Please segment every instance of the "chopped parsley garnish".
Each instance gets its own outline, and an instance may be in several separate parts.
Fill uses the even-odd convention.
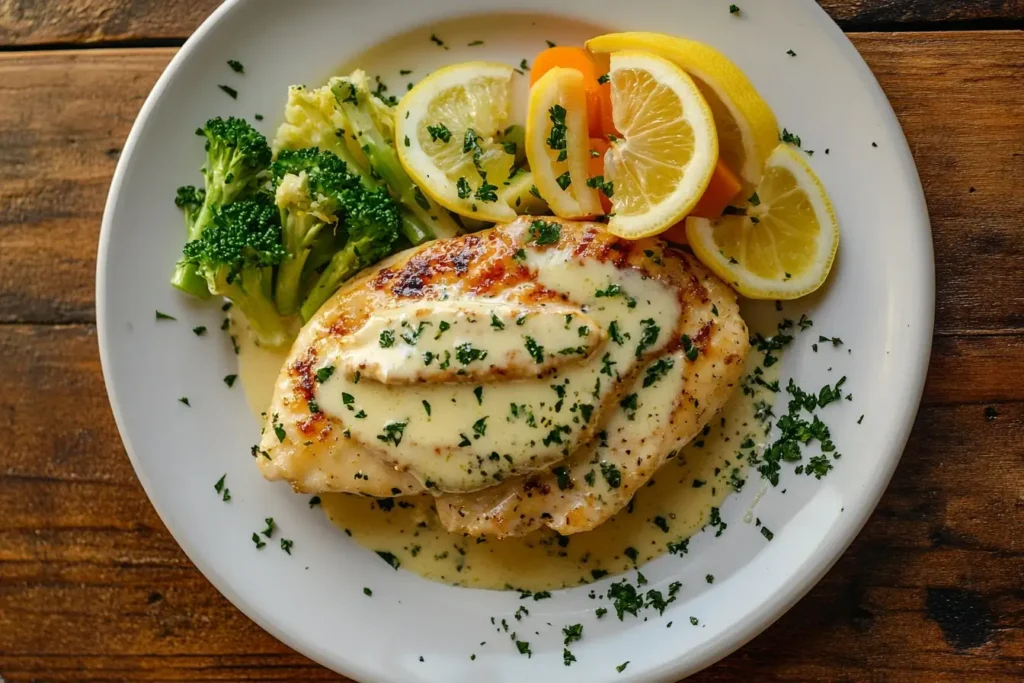
[[[226,375],[223,379],[224,383],[230,388],[232,387],[235,382],[237,378],[237,374],[232,374],[230,375]]]
[[[279,442],[283,442],[285,440],[286,434],[285,430],[282,424],[278,422],[278,414],[274,413],[272,417],[272,426],[276,436],[279,440]]]
[[[397,571],[401,564],[400,561],[393,553],[385,551],[375,551],[377,555],[391,566]]]
[[[396,447],[401,443],[405,428],[408,424],[408,420],[403,421],[395,421],[385,424],[383,433],[377,435],[377,439],[385,443],[390,443]]]
[[[472,193],[472,189],[465,177],[460,177],[457,181],[456,185],[457,189],[457,194],[460,199],[468,199]]]
[[[438,331],[433,340],[438,340],[444,332],[448,331],[451,327],[450,323],[446,321],[441,321],[438,327]]]
[[[229,96],[233,99],[237,99],[238,95],[237,90],[226,85],[218,85],[218,88]]]
[[[372,596],[373,594],[372,590],[368,587],[364,587],[363,590],[364,595],[368,596]]]
[[[789,132],[788,129],[784,128],[779,140],[785,143],[792,144],[799,148],[802,146],[802,142],[800,136],[794,134]]]
[[[554,244],[559,241],[561,234],[561,227],[559,223],[536,220],[531,223],[529,230],[531,238],[536,245],[540,246]]]
[[[621,485],[621,473],[618,467],[613,463],[605,461],[600,463],[600,470],[602,475],[610,488],[615,489],[619,488]]]
[[[574,655],[567,648],[563,648],[563,662],[565,666],[570,666],[573,662],[577,661]]]
[[[259,538],[259,534],[254,532],[251,538],[255,545],[257,550],[261,549],[267,544]]]
[[[485,179],[474,195],[475,198],[484,202],[496,202],[498,199],[497,192],[497,186],[488,183]]]
[[[612,354],[606,353],[602,358],[602,368],[600,372],[601,374],[605,374],[611,377],[613,376],[612,367],[618,363],[610,359]]]
[[[714,582],[714,575],[710,574],[707,574],[705,578],[707,583],[709,584],[713,584]]]
[[[244,73],[244,67],[242,63],[237,60],[230,59],[226,61],[228,65],[235,73]]]
[[[450,142],[451,138],[451,131],[446,127],[444,123],[439,123],[434,126],[427,125],[426,129],[430,136],[432,141],[436,141],[439,139],[444,143]]]
[[[566,172],[557,177],[556,181],[559,186],[563,191],[567,189],[571,184],[571,175],[567,170]]]
[[[526,260],[526,253],[524,249],[520,248],[513,254],[513,260],[519,261],[521,262]]]
[[[620,346],[624,344],[626,338],[630,338],[628,334],[624,335],[620,332],[618,320],[613,320],[609,326],[608,333],[611,340]]]
[[[550,149],[563,152],[567,150],[567,127],[565,121],[567,112],[565,108],[557,104],[549,109],[549,116],[552,123],[551,131],[547,140],[547,144]],[[559,160],[564,160],[560,153]]]
[[[473,423],[472,428],[476,439],[486,434],[487,426],[486,422],[488,418],[486,415]]]
[[[562,631],[565,638],[563,644],[567,646],[573,642],[578,641],[582,638],[583,630],[583,624],[576,624],[563,627]]]
[[[519,653],[527,655],[529,659],[533,656],[528,642],[516,640],[515,643]]]
[[[291,555],[291,550],[294,544],[294,541],[290,539],[286,539],[282,538],[280,541],[280,545],[281,549],[289,555]]]
[[[687,359],[692,362],[696,360],[699,354],[699,349],[695,346],[690,338],[687,334],[683,334],[680,339],[680,342]]]
[[[769,541],[773,540],[774,534],[765,526],[761,526],[760,533]]]
[[[587,186],[598,190],[604,194],[607,198],[612,198],[614,194],[614,187],[612,181],[606,181],[602,175],[598,175],[590,178],[587,181]]]
[[[656,343],[660,332],[660,327],[656,325],[655,320],[650,318],[641,321],[642,330],[641,337],[636,349],[635,354],[637,358],[641,357],[645,350]]]
[[[273,517],[265,518],[266,528],[260,532],[264,536],[268,538],[272,537],[275,527],[275,523]]]
[[[684,539],[676,542],[671,542],[666,546],[669,553],[675,555],[687,555],[689,539]]]
[[[198,326],[193,328],[193,332],[196,336],[200,336],[204,335],[207,330],[207,326]]]
[[[478,402],[478,405],[482,405],[483,386],[478,386],[474,388],[473,392]]]
[[[564,491],[573,487],[572,480],[570,476],[568,468],[564,466],[558,466],[553,469],[552,472],[555,476],[559,489]]]
[[[475,40],[471,42],[466,45],[471,47],[475,46],[479,46],[484,45],[484,41],[482,40]]]
[[[431,34],[430,40],[440,47],[442,47],[446,50],[449,49],[441,39],[435,34]]]
[[[665,533],[669,533],[669,526],[667,520],[662,516],[657,516],[652,519],[653,524]]]
[[[732,14],[739,14],[740,12],[740,8],[735,4],[730,4],[729,8],[729,12]]]
[[[427,415],[429,418],[431,415],[431,407],[430,403],[426,400],[421,400],[422,404]]]
[[[542,364],[544,361],[544,347],[540,345],[530,336],[525,336],[525,347],[529,354],[537,364]]]
[[[188,397],[182,397],[178,399],[179,402],[188,407],[191,407],[190,404]]]
[[[602,84],[602,85],[607,83],[610,81],[610,77],[608,73],[605,73],[598,77],[597,80],[598,84]]]
[[[472,346],[471,342],[465,342],[456,346],[456,360],[462,365],[467,365],[473,362],[485,360],[488,354],[486,350],[479,349]]]
[[[379,344],[381,348],[389,348],[393,346],[395,339],[394,330],[390,329],[386,329],[381,332],[379,336]]]
[[[797,54],[794,50],[790,49],[788,50],[787,50],[786,54],[792,57],[798,56],[797,55]]]
[[[308,504],[311,509],[315,506],[321,505],[321,497],[317,495],[310,498]]]
[[[155,312],[155,319],[159,321],[160,320],[165,320],[176,321],[175,317],[157,310]]]
[[[620,406],[626,413],[628,419],[633,420],[638,406],[638,396],[635,392],[626,396],[618,402]]]

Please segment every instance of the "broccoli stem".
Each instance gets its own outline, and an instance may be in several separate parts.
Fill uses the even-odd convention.
[[[418,216],[414,214],[405,207],[400,205],[399,210],[400,223],[399,229],[405,237],[414,247],[434,239],[434,234],[430,227],[420,220]]]
[[[400,228],[404,236],[415,246],[422,244],[435,238],[434,233],[430,225],[422,220],[403,205],[400,209]],[[328,145],[321,144],[321,149],[332,152],[344,161],[351,171],[360,178],[364,185],[370,189],[376,189],[383,185],[381,181],[373,177],[352,155],[342,139],[336,137],[336,143]]]
[[[283,243],[289,255],[278,266],[275,294],[275,301],[280,314],[286,316],[295,314],[298,310],[302,291],[302,276],[307,259],[318,234],[324,224],[315,217],[304,213],[298,215],[290,214],[282,217],[283,231]]]
[[[274,303],[269,285],[273,278],[273,267],[245,268],[230,284],[224,283],[218,287],[218,293],[229,299],[243,314],[261,346],[272,348],[288,347],[293,338],[287,319],[280,315]]]
[[[372,168],[383,180],[396,200],[413,216],[419,219],[422,225],[428,227],[434,238],[450,238],[459,234],[458,226],[445,209],[439,207],[424,195],[420,189],[414,184],[400,164],[396,151],[385,139],[375,124],[367,108],[368,91],[349,78],[344,78],[333,84],[332,89]],[[413,244],[420,244],[423,240],[415,240],[407,231],[407,221],[403,220],[403,231]]]
[[[335,254],[302,305],[300,311],[303,322],[307,322],[332,295],[336,292],[340,285],[358,272],[362,267],[362,261],[352,248],[345,248]]]

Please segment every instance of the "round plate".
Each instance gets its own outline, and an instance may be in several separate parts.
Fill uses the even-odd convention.
[[[766,628],[818,581],[859,531],[882,494],[902,451],[918,405],[929,355],[934,305],[934,273],[928,217],[916,170],[898,122],[871,72],[837,26],[812,0],[743,3],[741,14],[731,15],[726,2],[630,0],[627,11],[613,0],[437,0],[419,3],[377,0],[365,3],[317,2],[228,2],[214,13],[173,59],[141,110],[114,175],[101,232],[97,276],[97,316],[103,369],[117,424],[139,478],[168,529],[211,582],[257,623],[300,652],[354,679],[391,681],[674,680],[715,662]],[[167,284],[184,239],[183,220],[172,200],[177,185],[198,182],[203,147],[192,131],[212,115],[266,116],[259,126],[269,135],[280,120],[288,84],[319,84],[341,67],[362,66],[402,94],[407,82],[445,64],[472,59],[529,62],[548,40],[573,45],[604,31],[656,30],[703,40],[722,50],[745,70],[785,127],[816,153],[809,159],[831,194],[843,230],[838,259],[827,287],[814,297],[785,305],[783,316],[810,315],[815,326],[785,353],[783,376],[813,387],[845,377],[854,401],[829,407],[833,438],[843,456],[824,480],[796,475],[785,465],[781,486],[767,489],[754,513],[775,532],[770,544],[744,517],[760,485],[756,481],[728,499],[720,512],[730,528],[719,538],[707,532],[693,538],[688,556],[665,556],[642,568],[653,589],[681,580],[684,588],[662,617],[596,620],[588,587],[555,592],[553,599],[530,603],[530,621],[515,624],[530,635],[533,657],[520,655],[506,633],[494,633],[490,617],[510,619],[519,603],[517,594],[446,587],[391,568],[338,532],[289,487],[263,481],[248,453],[259,432],[237,385],[231,390],[221,379],[237,367],[230,343],[219,333],[220,307],[188,300]],[[271,546],[258,553],[249,537],[271,516],[295,545],[291,557]],[[585,636],[572,647],[578,662],[563,666],[561,626],[583,622]],[[818,334],[842,337],[845,346],[810,349]],[[212,486],[225,472],[233,500],[223,503]],[[752,329],[774,307],[748,308]],[[177,322],[154,320],[154,308],[176,316]],[[230,72],[227,59],[241,60],[245,75]],[[219,83],[238,89],[237,101],[218,90]],[[212,330],[201,338],[190,331],[199,324]],[[594,586],[601,593],[614,576]]]

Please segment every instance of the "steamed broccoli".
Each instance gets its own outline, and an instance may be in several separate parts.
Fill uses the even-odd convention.
[[[414,216],[419,225],[427,226],[433,238],[450,238],[460,233],[459,227],[446,210],[430,200],[410,178],[400,163],[388,131],[377,122],[377,113],[363,72],[356,70],[350,77],[332,79],[329,85],[353,134],[369,162],[372,170],[382,179],[397,201],[402,205],[403,214]],[[409,234],[410,222],[403,220],[403,229],[411,242],[417,244],[423,241],[418,235]]]
[[[269,195],[261,193],[252,197],[212,208],[210,224],[198,238],[185,244],[183,264],[191,265],[205,281],[210,293],[227,298],[243,313],[261,345],[278,348],[289,343],[292,337],[285,320],[280,317],[273,301],[273,270],[285,257],[278,211]]]
[[[282,151],[271,167],[276,189],[276,203],[280,211],[284,245],[287,255],[279,267],[275,289],[275,298],[278,309],[282,315],[291,315],[297,312],[301,299],[302,278],[307,259],[323,227],[338,223],[339,213],[346,209],[339,203],[362,187],[359,177],[349,172],[346,163],[333,153],[321,151],[315,148]]]
[[[245,120],[233,117],[226,119],[218,117],[207,121],[204,127],[197,129],[196,134],[206,138],[206,161],[202,170],[205,178],[205,189],[201,191],[190,187],[179,188],[175,203],[186,211],[187,237],[188,242],[196,240],[210,227],[218,209],[254,191],[270,163],[271,153],[265,137],[249,125]],[[190,294],[205,297],[210,293],[193,265],[183,261],[178,263],[171,281],[174,286]],[[196,207],[201,197],[201,206]]]
[[[347,229],[347,240],[344,247],[334,255],[301,307],[301,314],[304,321],[309,320],[342,283],[350,278],[360,270],[392,254],[399,239],[400,216],[397,207],[383,188],[373,191],[361,187],[357,189],[344,191],[350,196],[342,199],[342,204],[346,207],[345,222]]]

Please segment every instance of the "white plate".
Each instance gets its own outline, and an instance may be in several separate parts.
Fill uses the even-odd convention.
[[[103,370],[117,423],[137,473],[163,521],[201,571],[239,608],[282,641],[327,666],[358,679],[396,681],[673,680],[715,662],[766,628],[819,580],[863,526],[895,468],[917,409],[929,355],[934,305],[933,265],[928,217],[914,163],[893,111],[866,65],[835,24],[812,0],[747,1],[735,17],[725,1],[599,0],[463,0],[281,3],[254,1],[225,3],[188,41],[156,84],[130,134],[113,180],[100,239],[97,279],[97,313]],[[490,616],[509,617],[518,605],[517,595],[442,586],[391,568],[341,534],[285,486],[263,482],[248,454],[258,432],[238,386],[229,390],[221,380],[237,363],[228,342],[218,332],[220,307],[187,301],[167,284],[185,235],[181,216],[171,200],[177,185],[197,181],[203,147],[193,130],[211,115],[267,116],[259,127],[269,134],[279,121],[288,84],[322,82],[339,66],[401,33],[387,54],[359,62],[403,92],[398,68],[415,69],[414,78],[446,63],[485,58],[517,64],[545,47],[545,39],[569,45],[612,30],[654,30],[697,38],[720,48],[746,71],[786,127],[817,152],[810,160],[831,194],[843,229],[838,260],[827,288],[818,296],[785,307],[792,318],[806,311],[814,320],[813,334],[839,335],[847,345],[812,354],[808,337],[785,354],[783,374],[815,387],[847,374],[854,401],[829,408],[834,439],[844,456],[824,481],[787,473],[759,502],[755,513],[776,533],[771,544],[742,519],[759,485],[731,497],[721,511],[730,528],[720,539],[697,535],[686,558],[662,557],[643,568],[653,588],[680,579],[685,589],[661,618],[596,621],[588,588],[557,592],[553,599],[530,604],[531,659],[518,654],[508,637],[491,631]],[[256,552],[249,537],[270,515],[295,543],[294,553]],[[563,667],[560,627],[578,621],[585,625],[585,638],[573,647],[578,663]],[[233,500],[227,505],[213,492],[212,484],[226,471]],[[231,57],[245,63],[245,76],[233,75],[224,62]],[[237,102],[216,89],[223,82],[239,89]],[[154,321],[154,309],[174,314],[178,322]],[[452,48],[444,51],[428,39],[434,31]],[[202,338],[190,332],[198,324],[212,331]],[[614,668],[627,659],[631,665],[620,675]],[[177,403],[188,395],[192,408]]]

